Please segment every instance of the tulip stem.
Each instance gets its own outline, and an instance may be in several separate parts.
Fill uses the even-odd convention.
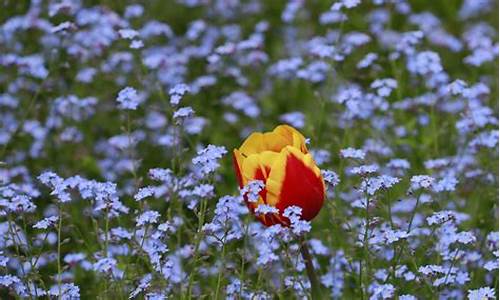
[[[306,266],[307,275],[311,284],[311,291],[312,299],[321,299],[321,289],[320,284],[317,278],[312,261],[312,257],[309,251],[308,245],[303,236],[299,236],[300,246],[300,250],[304,261]]]

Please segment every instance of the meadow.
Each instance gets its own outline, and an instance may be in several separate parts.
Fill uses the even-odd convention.
[[[495,299],[499,298],[498,63],[498,2],[493,0],[169,0],[128,1],[118,0],[3,0],[0,9],[0,299]]]

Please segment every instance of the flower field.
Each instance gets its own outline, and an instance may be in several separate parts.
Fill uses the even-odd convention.
[[[122,1],[44,0],[4,0],[0,12],[0,299],[482,299],[499,298],[499,246],[498,1],[488,0],[172,0]]]

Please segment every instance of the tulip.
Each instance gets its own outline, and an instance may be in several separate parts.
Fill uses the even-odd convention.
[[[304,136],[300,132],[288,125],[280,125],[271,132],[262,133],[258,132],[252,133],[244,142],[239,149],[233,150],[233,160],[240,189],[252,181],[259,180],[264,183],[264,188],[260,191],[258,201],[251,201],[244,195],[245,201],[250,211],[255,215],[255,209],[262,203],[276,208],[280,213],[275,213],[255,216],[265,225],[270,226],[276,224],[281,224],[289,227],[290,221],[282,214],[288,206],[297,206],[303,209],[301,218],[308,221],[312,220],[319,212],[324,202],[325,186],[321,173],[312,156],[307,149]]]

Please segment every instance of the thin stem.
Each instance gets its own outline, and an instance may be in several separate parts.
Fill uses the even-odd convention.
[[[422,277],[422,281],[427,289],[429,290],[430,295],[436,295],[433,288],[431,284],[430,285],[425,277]],[[418,266],[414,258],[411,254],[412,253],[408,253],[409,260],[411,264],[415,271],[416,273],[418,269]]]
[[[416,199],[416,203],[411,215],[410,218],[407,230],[408,235],[411,231],[414,219],[419,205],[422,192],[420,192]],[[399,260],[403,252],[404,248],[407,245],[403,244],[399,248],[397,252],[395,251],[396,254],[393,259],[393,268],[399,264]],[[391,277],[391,275],[394,279],[395,275],[393,271],[387,278],[385,282],[388,282]],[[429,236],[432,236],[434,230],[433,230]]]
[[[388,217],[391,227],[391,229],[394,229],[394,224],[392,216],[392,204],[391,199],[390,190],[387,190],[386,194],[387,198],[387,203]]]
[[[242,257],[241,262],[240,281],[240,288],[239,295],[241,298],[241,296],[243,289],[244,282],[245,268],[245,251],[247,244],[248,224],[248,222],[246,222],[245,225],[245,232],[243,236],[243,240]]]
[[[222,280],[222,275],[224,270],[224,266],[225,250],[226,250],[225,243],[222,243],[222,247],[221,262],[221,266],[219,267],[219,271],[218,275],[216,291],[215,295],[215,299],[219,299],[219,293],[220,287]]]
[[[370,219],[369,210],[370,200],[367,194],[365,193],[366,200],[365,221],[365,229],[363,241],[364,254],[364,258],[366,263],[367,268],[366,273],[367,280],[370,276],[371,271],[370,268],[370,256],[368,243],[369,235],[369,231]],[[364,294],[368,295],[368,283],[364,283]],[[363,285],[362,269],[362,265],[360,262],[360,280],[362,280],[360,283]],[[390,203],[389,205],[389,210],[390,208]]]
[[[127,111],[126,118],[126,130],[128,141],[128,145],[127,150],[129,158],[132,162],[132,167],[131,172],[133,176],[134,180],[135,187],[137,190],[139,186],[139,182],[137,172],[137,166],[134,153],[132,146],[132,142],[133,142],[131,134],[131,120],[130,113],[131,112]],[[142,208],[143,203],[144,202],[140,201],[141,210],[142,212],[143,206]]]
[[[61,239],[62,219],[63,219],[62,212],[62,208],[60,202],[58,206],[59,208],[59,219],[57,231],[58,240],[57,245],[57,253],[58,251],[57,259],[58,277],[57,282],[58,280],[58,299],[62,299],[62,278],[61,257]]]
[[[149,226],[149,224],[146,224],[145,228],[144,226],[144,231],[143,235],[139,244],[139,251],[138,256],[136,260],[135,264],[137,264],[140,258],[140,253],[144,251],[143,249],[145,241],[147,237]]]
[[[312,298],[315,299],[321,299],[321,288],[315,272],[312,260],[312,257],[310,253],[306,242],[303,238],[304,237],[300,237],[300,250],[301,254],[306,266],[307,275],[310,281],[311,285]]]
[[[363,274],[363,265],[361,260],[360,258],[358,262],[359,266],[359,277],[358,279],[361,287],[360,290],[361,294],[361,298],[362,300],[365,299],[365,293],[363,287],[363,278],[362,280]]]
[[[109,212],[109,207],[106,207],[105,214],[105,233],[104,231],[105,236],[104,253],[103,257],[108,257],[108,242],[109,222],[109,215],[108,210]],[[108,293],[108,282],[107,277],[104,281],[105,287],[105,295],[109,294]]]
[[[256,290],[260,290],[263,276],[263,269],[262,267],[258,267],[257,275]]]
[[[454,255],[449,268],[447,272],[444,280],[444,284],[446,284],[449,276],[450,275],[453,268],[456,263],[459,251],[459,249],[457,248]]]
[[[107,257],[108,255],[108,247],[109,241],[108,241],[109,223],[109,215],[108,211],[109,209],[107,206],[105,213],[105,239],[104,252],[104,256]]]
[[[298,282],[303,292],[307,291],[307,289],[304,285],[302,280],[301,279],[297,270],[297,267],[299,263],[299,254],[294,258],[292,258],[288,250],[290,248],[287,242],[279,241],[282,249],[283,249],[285,257],[284,262],[286,265],[290,265],[290,266],[293,271],[293,275],[294,279]],[[307,295],[307,299],[311,299],[312,298],[310,290]]]
[[[15,221],[13,226],[13,222],[8,214],[8,226],[9,230],[8,230],[11,236],[14,246],[16,253],[18,260],[19,258],[20,263],[20,267],[23,278],[27,277],[27,274],[24,268],[24,264],[22,263],[23,259],[21,256],[20,248],[18,243],[16,242],[18,241],[22,241],[17,233],[17,228],[15,228]],[[29,290],[29,286],[28,284],[28,288]]]
[[[415,216],[420,202],[420,197],[421,199],[422,192],[420,192],[416,199],[416,202],[415,207],[410,218],[408,227],[407,232],[408,233],[410,233],[411,229],[414,219]]]
[[[194,250],[193,261],[196,264],[199,254],[199,247],[201,242],[202,232],[202,227],[204,223],[205,213],[207,204],[207,200],[205,198],[201,203],[200,211],[198,217],[198,227],[196,235],[195,248]],[[192,286],[194,279],[194,277],[196,272],[195,267],[190,273],[188,286],[187,295],[188,299],[191,299],[192,290]]]
[[[434,151],[436,156],[439,156],[439,131],[437,127],[437,120],[435,110],[435,105],[432,105],[431,108],[431,124],[432,128],[433,138],[432,143],[433,141]]]

